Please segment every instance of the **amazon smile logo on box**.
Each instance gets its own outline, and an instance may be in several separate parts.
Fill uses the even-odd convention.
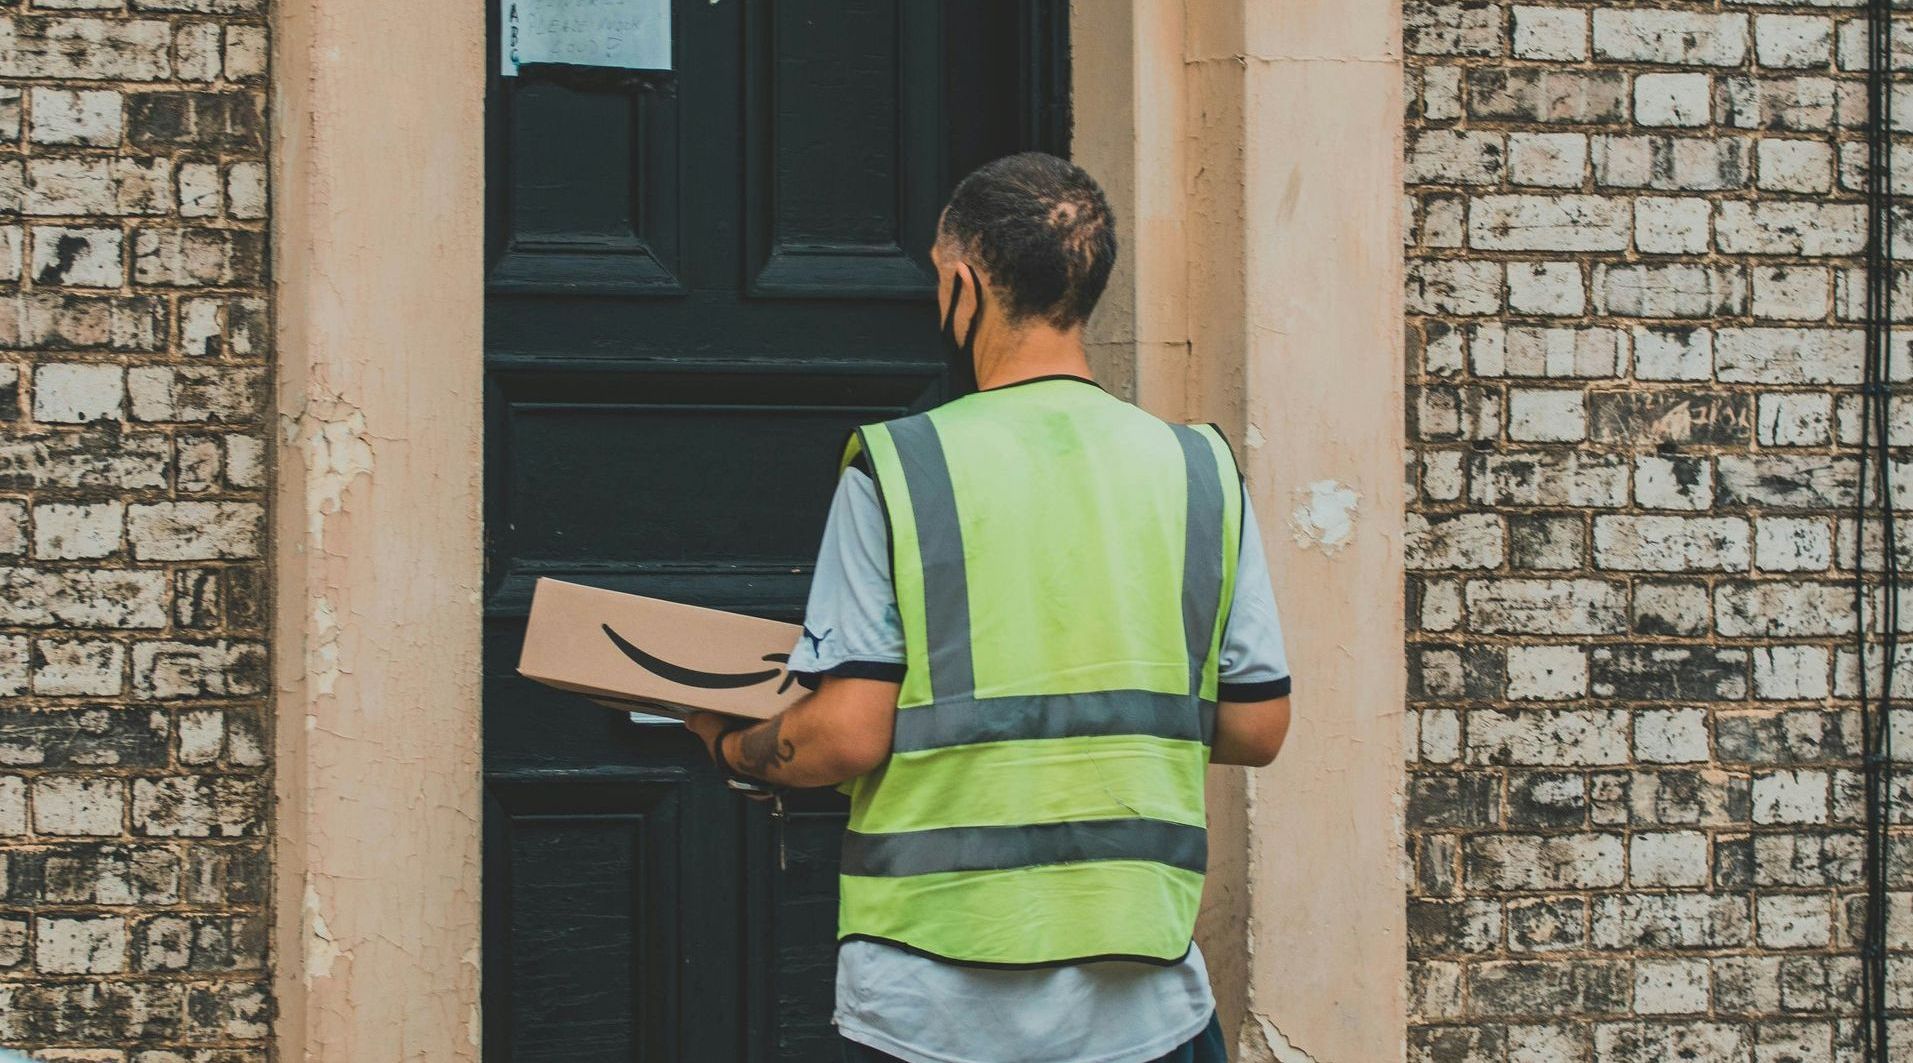
[[[637,707],[680,715],[696,709],[759,720],[774,715],[804,695],[786,666],[803,632],[799,626],[543,578],[535,588],[519,665],[520,674],[541,684],[582,695],[604,706],[624,711]]]

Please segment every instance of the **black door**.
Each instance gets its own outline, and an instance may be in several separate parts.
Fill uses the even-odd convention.
[[[630,719],[518,679],[513,673],[533,580],[542,575],[789,620],[799,617],[844,435],[854,426],[936,403],[965,385],[934,334],[928,246],[938,208],[956,177],[983,160],[1026,147],[1062,149],[1066,4],[1057,0],[675,0],[672,74],[536,67],[489,85],[486,508],[484,1054],[489,1063],[837,1059],[829,1018],[834,964],[835,868],[843,805],[832,793],[800,795],[784,830],[784,861],[765,810],[727,794],[681,727]]]

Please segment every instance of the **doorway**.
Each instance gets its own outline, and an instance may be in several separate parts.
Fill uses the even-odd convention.
[[[798,795],[780,831],[764,811],[725,792],[694,739],[674,723],[632,719],[521,680],[513,673],[533,583],[541,575],[786,620],[800,616],[844,437],[853,427],[935,405],[967,388],[967,366],[952,364],[934,329],[934,274],[926,257],[938,209],[957,178],[983,161],[1024,148],[1067,150],[1068,9],[1063,0],[845,0],[832,4],[742,0],[675,0],[670,73],[538,68],[488,80],[486,149],[483,1051],[490,1063],[837,1059],[831,1015],[840,798],[830,792]]]

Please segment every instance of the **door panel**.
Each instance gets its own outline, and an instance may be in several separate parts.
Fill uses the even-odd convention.
[[[953,178],[984,160],[1029,146],[1056,150],[1064,122],[1048,87],[1064,83],[1061,0],[677,0],[671,73],[528,67],[518,79],[492,78],[488,102],[488,265],[486,315],[485,1046],[487,1060],[828,1060],[839,1054],[831,1026],[837,855],[845,810],[834,792],[797,794],[779,840],[765,810],[725,791],[694,740],[676,724],[640,723],[514,675],[532,583],[542,575],[782,619],[799,618],[843,440],[851,428],[938,403],[968,385],[936,334],[928,243]]]

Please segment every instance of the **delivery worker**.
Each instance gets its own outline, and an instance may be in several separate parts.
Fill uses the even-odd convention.
[[[934,249],[944,334],[973,360],[978,391],[929,412],[864,428],[849,442],[791,670],[814,691],[776,719],[752,725],[704,714],[689,721],[727,773],[788,788],[848,784],[852,811],[842,853],[836,1020],[848,1059],[965,1063],[1130,1063],[1225,1059],[1207,972],[1192,939],[1206,860],[1204,769],[1208,763],[1265,765],[1275,757],[1287,729],[1289,677],[1261,543],[1230,450],[1215,429],[1168,424],[1099,389],[1086,362],[1083,327],[1107,282],[1117,247],[1113,215],[1101,189],[1081,168],[1032,152],[993,161],[962,180],[944,211]]]

